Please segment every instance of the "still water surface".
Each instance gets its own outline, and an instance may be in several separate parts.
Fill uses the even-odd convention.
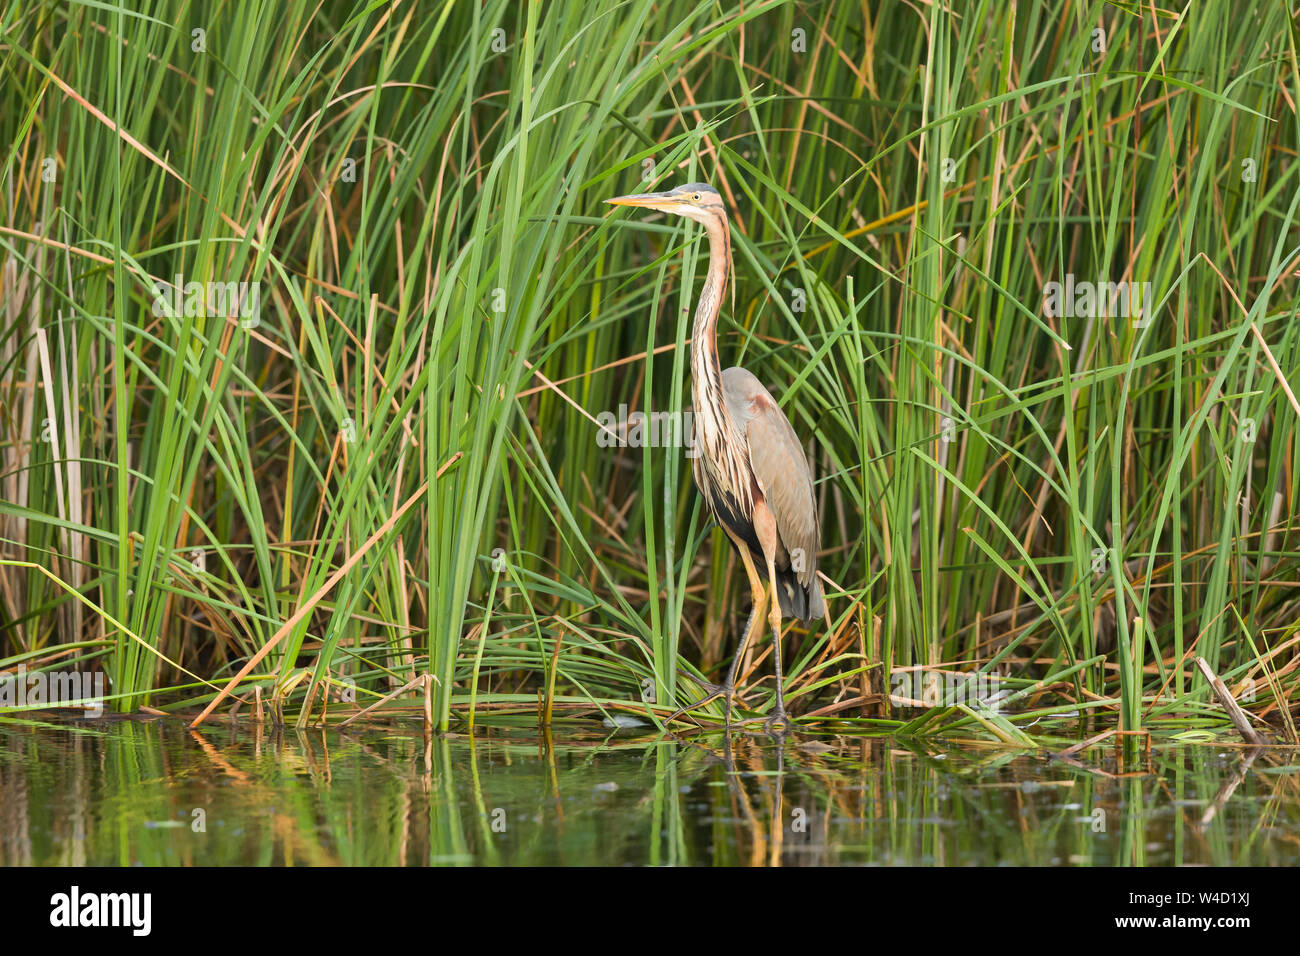
[[[84,722],[73,725],[0,722],[0,865],[185,865],[705,864],[1052,865],[1300,865],[1300,760],[1293,750],[1249,754],[1230,747],[1157,742],[1149,757],[1136,752],[1121,766],[1114,750],[1098,747],[1076,762],[973,744],[943,746],[881,737],[803,736],[780,745],[765,737],[737,737],[728,751],[719,736],[685,741],[621,734],[554,737],[503,731],[433,738],[386,730],[272,732],[247,724],[189,730],[177,720]]]

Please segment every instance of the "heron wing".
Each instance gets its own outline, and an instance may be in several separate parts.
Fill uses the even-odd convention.
[[[722,381],[729,412],[743,426],[748,444],[749,463],[758,485],[775,519],[783,548],[798,581],[810,594],[819,596],[816,574],[820,535],[816,512],[811,471],[804,451],[788,419],[766,388],[749,371],[736,367],[723,372]]]

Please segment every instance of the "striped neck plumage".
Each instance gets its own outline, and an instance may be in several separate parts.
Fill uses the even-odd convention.
[[[705,223],[710,249],[708,272],[696,309],[692,334],[691,357],[692,376],[698,383],[706,383],[716,389],[718,401],[721,401],[720,365],[716,342],[716,327],[732,267],[729,232],[724,213],[720,211]]]
[[[744,441],[725,404],[716,339],[716,327],[732,265],[729,231],[724,213],[720,210],[705,223],[710,245],[708,274],[695,313],[691,349],[692,397],[696,441],[703,446],[697,464],[717,473],[721,484],[746,508],[749,504],[749,484],[741,477],[747,470],[734,452]]]

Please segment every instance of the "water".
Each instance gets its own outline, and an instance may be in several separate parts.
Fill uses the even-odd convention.
[[[126,865],[735,864],[1295,865],[1300,862],[1300,763],[1294,751],[1262,751],[1246,767],[1241,749],[1157,741],[1149,758],[1137,751],[1121,767],[1112,748],[1094,748],[1078,763],[985,746],[944,747],[881,737],[808,736],[780,747],[767,738],[737,738],[728,754],[717,736],[682,742],[618,732],[544,740],[535,733],[503,732],[425,739],[404,731],[266,731],[248,723],[190,731],[175,720],[0,723],[0,864]]]

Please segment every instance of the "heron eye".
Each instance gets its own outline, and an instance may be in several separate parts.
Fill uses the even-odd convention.
[[[692,196],[693,201],[699,202],[701,200],[701,196],[698,192]]]

